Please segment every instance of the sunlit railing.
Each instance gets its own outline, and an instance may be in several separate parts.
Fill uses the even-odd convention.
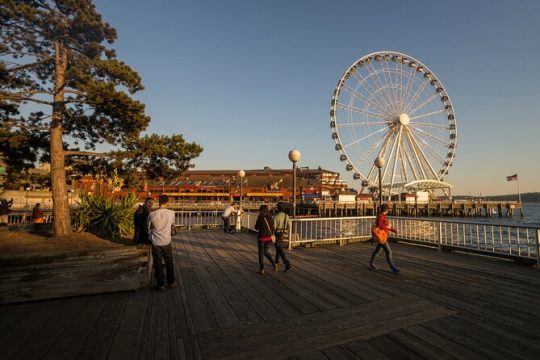
[[[293,219],[289,237],[289,250],[294,244],[298,244],[318,242],[322,243],[327,242],[337,242],[341,245],[348,242],[371,239],[371,228],[376,217],[370,216],[365,217],[351,217],[329,218],[317,218]]]
[[[190,230],[196,228],[212,228],[219,227],[223,225],[222,216],[222,211],[217,210],[215,211],[175,211],[175,223],[176,227],[182,229],[182,228]]]
[[[531,259],[535,259],[540,263],[539,248],[540,228],[534,227],[460,221],[446,221],[410,218],[394,217],[390,219],[399,232],[398,239],[434,244],[442,248],[467,250],[485,254],[502,255]]]
[[[20,224],[31,223],[32,221],[32,212],[13,212],[9,214],[8,215],[8,224]],[[52,220],[53,216],[52,212],[45,212],[44,211],[43,216],[44,223],[52,223]]]
[[[436,220],[405,217],[389,217],[391,223],[400,233],[393,238],[398,240],[421,243],[439,247],[440,250],[457,250],[473,252],[488,255],[530,260],[535,260],[540,268],[540,228],[534,227],[448,220]],[[317,218],[297,218],[291,220],[292,225],[289,231],[289,249],[299,245],[310,243],[338,243],[342,245],[350,242],[366,240],[371,238],[371,228],[376,220],[373,215],[363,217]],[[221,217],[222,211],[176,211],[176,225],[181,228],[210,228],[221,227],[223,223]],[[241,227],[245,229],[254,230],[257,217],[256,213],[244,212],[241,217]],[[236,224],[236,215],[232,214],[230,221],[232,225]]]
[[[523,226],[458,221],[421,219],[405,217],[390,217],[391,225],[398,229],[399,235],[393,237],[398,240],[416,242],[437,246],[441,249],[468,251],[488,255],[506,257],[516,259],[536,260],[537,266],[540,267],[540,228]],[[371,228],[375,220],[374,216],[362,217],[326,218],[293,219],[291,233],[289,237],[289,248],[299,244],[312,242],[323,243],[327,241],[342,244],[352,241],[371,238]]]

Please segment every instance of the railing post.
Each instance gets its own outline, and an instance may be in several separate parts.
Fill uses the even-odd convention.
[[[540,270],[540,229],[536,229],[536,270]]]
[[[288,237],[289,241],[288,246],[288,250],[291,251],[292,249],[292,242],[293,236],[292,238],[293,233],[292,230],[294,222],[293,221],[295,220],[291,221],[291,225],[288,230]]]
[[[342,218],[340,218],[339,221],[339,245],[342,246],[343,244],[343,238],[342,240],[343,235],[342,220]]]
[[[442,241],[443,237],[442,236],[442,222],[439,222],[439,252],[442,252]]]

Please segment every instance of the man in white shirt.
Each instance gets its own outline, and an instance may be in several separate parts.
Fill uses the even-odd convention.
[[[168,195],[159,195],[159,208],[148,215],[148,227],[152,244],[152,254],[156,279],[157,283],[156,289],[163,292],[165,285],[165,277],[163,271],[162,261],[165,260],[167,282],[170,289],[175,287],[175,276],[172,251],[171,238],[171,229],[175,222],[175,214],[173,210],[168,209]]]
[[[232,202],[223,212],[222,217],[224,224],[224,232],[227,233],[232,233],[233,231],[230,227],[230,217],[232,213],[238,214],[238,210],[235,202]]]

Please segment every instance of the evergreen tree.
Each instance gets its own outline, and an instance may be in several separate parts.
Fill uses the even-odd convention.
[[[117,35],[115,29],[103,20],[90,0],[2,0],[0,7],[0,55],[0,104],[5,110],[6,118],[3,127],[25,129],[37,139],[45,140],[50,146],[45,157],[50,157],[54,213],[54,236],[65,236],[71,233],[69,210],[67,199],[65,159],[69,155],[91,155],[97,144],[106,143],[119,147],[126,146],[132,152],[134,145],[145,140],[139,140],[140,132],[146,129],[150,119],[145,113],[144,105],[130,96],[143,88],[139,75],[126,64],[116,58],[115,51],[105,45],[114,43]],[[16,118],[9,116],[28,103],[33,103],[32,109],[41,106],[48,110],[29,112],[27,116]],[[19,144],[30,143],[37,147],[30,136]],[[83,144],[85,151],[68,147]],[[190,153],[196,157],[201,150]]]

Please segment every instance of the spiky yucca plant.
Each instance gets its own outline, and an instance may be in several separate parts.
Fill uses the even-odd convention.
[[[93,195],[81,194],[79,202],[79,206],[72,211],[72,226],[76,232],[87,231],[96,232],[114,237],[126,236],[132,233],[133,229],[133,216],[137,199],[136,194],[130,194],[120,199],[114,199],[110,197],[105,197],[101,195]]]

